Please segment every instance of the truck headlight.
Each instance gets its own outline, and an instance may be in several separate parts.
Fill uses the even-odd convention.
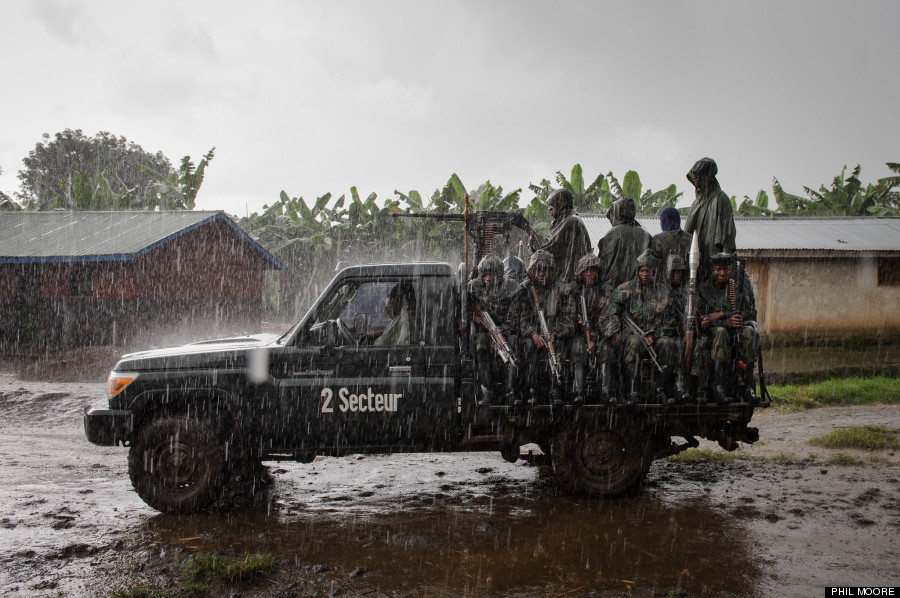
[[[117,395],[135,380],[139,375],[135,373],[131,373],[111,371],[107,381],[107,397],[110,398]]]

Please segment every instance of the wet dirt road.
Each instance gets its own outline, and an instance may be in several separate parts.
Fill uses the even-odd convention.
[[[897,456],[881,452],[879,462],[852,466],[825,465],[826,450],[816,449],[816,462],[785,463],[783,455],[809,456],[803,439],[849,421],[900,428],[900,407],[819,410],[795,415],[764,414],[758,418],[763,444],[743,451],[768,456],[767,460],[690,464],[656,462],[641,493],[627,499],[594,501],[558,493],[546,472],[523,461],[510,465],[494,454],[379,456],[317,459],[313,464],[270,463],[274,480],[266,499],[254,508],[180,517],[160,515],[145,505],[130,488],[123,449],[95,447],[84,441],[80,417],[82,406],[103,395],[103,385],[29,383],[0,378],[0,596],[106,596],[113,588],[131,588],[144,583],[172,587],[172,561],[199,550],[241,554],[258,551],[274,552],[282,562],[268,580],[239,590],[241,596],[434,596],[621,596],[679,595],[684,596],[820,596],[828,585],[900,585],[900,470]]]

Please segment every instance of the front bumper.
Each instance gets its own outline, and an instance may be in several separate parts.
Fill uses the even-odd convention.
[[[126,445],[130,440],[133,429],[133,415],[131,410],[115,410],[100,408],[86,407],[84,417],[84,424],[85,434],[89,442],[102,446],[115,446],[119,444]]]

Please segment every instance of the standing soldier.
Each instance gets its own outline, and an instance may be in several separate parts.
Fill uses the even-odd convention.
[[[547,239],[532,230],[529,244],[533,251],[542,250],[548,251],[554,258],[556,266],[556,281],[571,282],[574,278],[577,260],[585,254],[591,252],[591,244],[589,235],[583,221],[574,211],[573,205],[574,197],[572,192],[567,189],[559,189],[549,195],[547,202],[552,220]]]
[[[680,215],[677,209],[671,206],[663,209],[659,216],[662,232],[652,237],[650,248],[665,265],[668,255],[676,254],[686,261],[690,249],[691,237],[680,228]]]
[[[490,406],[493,396],[495,381],[504,380],[508,386],[503,390],[506,394],[511,390],[510,381],[516,375],[514,363],[508,363],[506,370],[501,362],[509,360],[509,355],[504,355],[501,359],[496,352],[508,350],[514,356],[515,338],[509,335],[501,335],[499,339],[491,338],[490,321],[500,330],[504,325],[509,306],[519,289],[519,285],[512,280],[503,276],[503,264],[495,255],[491,254],[482,259],[478,265],[478,277],[468,283],[469,296],[473,304],[471,311],[475,328],[470,340],[477,365],[477,376],[481,389],[481,398],[480,405],[486,407]]]
[[[732,372],[737,374],[740,401],[754,401],[755,380],[753,370],[759,346],[759,338],[754,324],[757,316],[754,293],[749,278],[741,266],[740,272],[735,272],[735,255],[728,253],[720,253],[711,256],[711,277],[700,285],[700,326],[708,338],[712,368],[711,392],[714,402],[727,403],[734,399],[726,389],[726,376]]]
[[[580,259],[577,266],[575,279],[574,300],[579,333],[574,334],[571,346],[570,355],[574,371],[575,404],[583,401],[585,385],[585,374],[594,379],[596,371],[596,364],[600,364],[601,394],[604,402],[610,401],[611,369],[612,349],[600,331],[600,320],[611,290],[609,286],[599,281],[602,271],[600,260],[592,254],[587,254]]]
[[[603,333],[614,347],[623,347],[626,375],[626,380],[631,384],[627,404],[634,404],[638,398],[638,380],[641,355],[649,355],[657,369],[656,380],[656,400],[661,403],[672,402],[669,395],[675,365],[678,359],[678,347],[676,339],[680,334],[680,321],[671,307],[667,286],[656,277],[660,262],[648,248],[637,259],[636,275],[633,279],[618,286],[612,293],[605,308],[603,323]]]
[[[559,388],[564,382],[560,356],[565,354],[567,344],[574,331],[574,309],[571,303],[571,286],[554,281],[554,258],[548,251],[538,250],[531,255],[526,279],[520,286],[520,290],[510,305],[505,325],[508,330],[516,331],[523,356],[522,367],[526,370],[525,380],[534,401],[534,395],[542,382],[546,383],[549,368],[549,372],[554,403],[558,401]],[[544,323],[547,329],[543,330]]]
[[[647,231],[635,220],[636,212],[635,202],[632,198],[626,197],[613,203],[605,214],[613,227],[598,242],[599,257],[605,269],[603,282],[608,284],[613,290],[633,277],[635,259],[650,245],[651,237]]]
[[[700,268],[704,278],[709,274],[711,256],[719,252],[730,253],[735,251],[736,230],[733,217],[733,211],[730,199],[722,190],[716,178],[717,168],[715,161],[710,158],[703,158],[695,163],[687,174],[687,178],[695,188],[695,200],[692,204],[685,229],[689,236],[698,230],[701,259]]]

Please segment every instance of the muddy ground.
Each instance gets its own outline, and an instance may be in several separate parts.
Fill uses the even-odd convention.
[[[798,414],[758,413],[761,443],[738,451],[748,458],[729,463],[654,463],[644,488],[634,497],[600,502],[558,492],[545,469],[521,461],[511,465],[495,454],[362,456],[317,459],[313,464],[270,463],[275,482],[257,507],[221,513],[179,517],[160,515],[139,500],[128,481],[125,449],[96,447],[84,441],[80,418],[83,406],[105,395],[102,384],[27,382],[0,373],[0,596],[109,596],[111,591],[146,585],[178,590],[177,563],[200,550],[240,555],[261,550],[278,555],[277,569],[253,585],[220,587],[209,594],[254,597],[309,596],[733,596],[822,596],[827,585],[900,585],[900,457],[892,453],[842,453],[862,460],[853,466],[828,464],[835,451],[810,447],[805,440],[839,426],[872,423],[900,430],[900,407],[827,408]]]

